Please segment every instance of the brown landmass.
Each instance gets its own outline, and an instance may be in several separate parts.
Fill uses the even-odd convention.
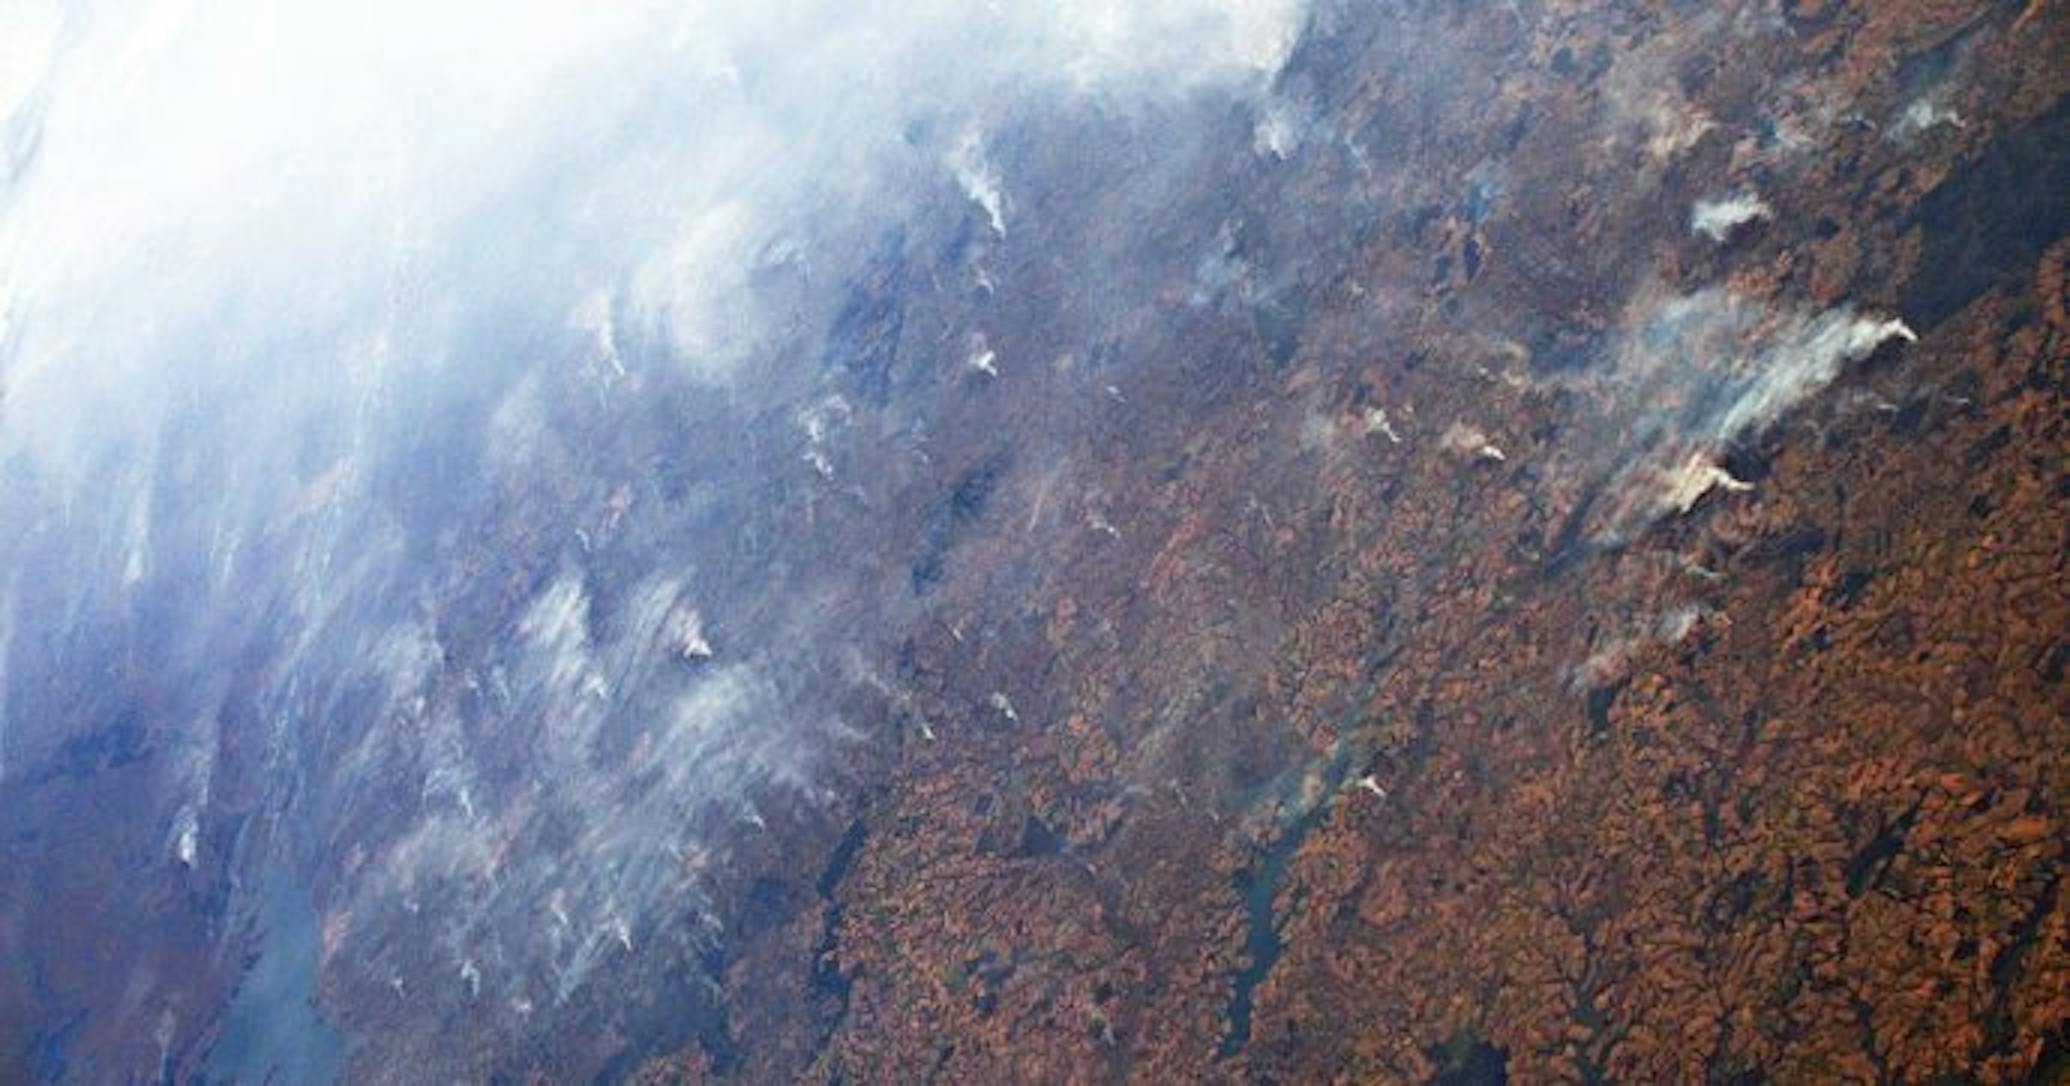
[[[896,692],[858,710],[884,723],[844,840],[813,886],[772,849],[760,876],[802,904],[751,938],[724,978],[742,1078],[833,1082],[1300,1081],[2060,1081],[2070,1063],[2070,894],[2062,887],[2070,789],[2070,516],[2068,242],[2032,233],[2049,200],[2017,187],[2064,137],[2070,13],[2036,4],[1543,5],[1531,18],[1431,4],[1394,4],[1297,55],[1288,77],[1317,85],[1318,127],[1366,134],[1371,188],[1393,212],[1363,230],[1349,265],[1311,296],[1290,358],[1272,359],[1272,341],[1188,343],[1088,402],[1067,364],[1032,363],[1011,396],[944,395],[940,434],[1018,434],[1095,501],[1052,500],[1026,457],[932,587],[927,615],[883,667]],[[1629,448],[1634,414],[1595,411],[1587,372],[1629,329],[1638,297],[1688,295],[1715,285],[1781,314],[1846,304],[1912,321],[1919,343],[1885,343],[1724,462],[1750,490],[1718,489],[1620,535],[1608,511],[1627,474],[1591,450]],[[1773,211],[1716,243],[1685,228],[1692,202],[1742,188],[1761,192]],[[1896,134],[1923,64],[1954,73],[1953,122]],[[1488,215],[1461,203],[1490,162],[1501,164],[1502,210]],[[951,478],[983,470],[988,451],[975,437],[937,452]],[[697,1051],[647,1068],[653,1081],[705,1079],[711,1064]],[[1349,180],[1308,174],[1272,198],[1295,209]],[[2011,194],[1965,195],[1966,179],[1996,170]],[[1140,320],[1177,320],[1177,291]],[[1971,252],[1961,237],[2018,243]]]

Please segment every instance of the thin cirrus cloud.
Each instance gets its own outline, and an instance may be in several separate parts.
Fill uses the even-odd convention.
[[[694,682],[661,642],[697,627],[699,599],[664,558],[608,573],[556,558],[502,646],[443,645],[428,614],[470,574],[435,564],[497,480],[582,472],[582,456],[540,422],[542,390],[571,357],[748,402],[778,386],[799,313],[827,313],[880,236],[942,193],[970,201],[1001,243],[1023,208],[987,137],[1029,110],[1089,108],[1117,115],[1209,94],[1261,99],[1302,29],[1302,0],[1061,0],[1047,4],[803,0],[790,4],[374,1],[343,5],[152,0],[95,5],[25,1],[0,13],[0,524],[0,656],[0,805],[40,758],[145,694],[104,677],[150,675],[154,760],[139,840],[159,842],[167,869],[272,867],[288,841],[340,842],[358,785],[421,773],[420,808],[334,890],[327,939],[430,911],[428,938],[357,958],[369,984],[421,967],[506,1009],[550,1005],[614,948],[651,939],[695,894],[697,841],[652,832],[709,809],[735,820],[760,818],[739,790],[757,782],[808,790],[813,744],[842,741],[838,722],[781,731],[786,690],[772,661],[727,645]],[[519,770],[440,699],[458,682],[534,752]],[[301,827],[222,855],[220,803]],[[614,760],[584,754],[623,739],[625,704],[660,723]],[[542,482],[535,497],[547,522],[580,485]],[[808,642],[811,600],[776,611]],[[242,742],[268,753],[225,768],[219,752]],[[439,672],[465,657],[480,671],[442,685]],[[775,298],[765,271],[798,268]],[[265,734],[229,734],[232,715]]]
[[[977,162],[986,184],[973,195],[997,221],[1012,189],[981,159],[984,124],[1033,101],[1098,101],[1105,109],[1212,89],[1261,87],[1287,55],[1303,15],[1293,0],[1172,0],[1138,5],[688,4],[205,4],[143,0],[103,7],[25,3],[0,22],[0,98],[8,157],[0,207],[0,458],[10,519],[72,544],[63,578],[90,595],[162,574],[233,571],[262,529],[278,528],[318,499],[343,507],[398,430],[520,381],[541,355],[478,348],[523,321],[586,336],[606,324],[698,381],[740,383],[771,331],[750,279],[771,253],[808,253],[820,281],[838,281],[868,237],[905,212],[924,183]],[[915,149],[906,137],[916,121],[949,120],[966,144]],[[171,554],[183,533],[199,554]],[[204,493],[168,493],[206,478]]]

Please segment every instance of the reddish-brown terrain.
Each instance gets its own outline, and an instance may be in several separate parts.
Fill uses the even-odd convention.
[[[2038,2],[1675,6],[1389,4],[1343,14],[1336,37],[1311,33],[1281,83],[1309,88],[1323,127],[1362,134],[1369,173],[1312,171],[1228,214],[1293,215],[1363,185],[1381,212],[1290,318],[1299,344],[1185,331],[1103,396],[1085,396],[1068,349],[1000,349],[1025,361],[995,390],[943,399],[944,471],[985,470],[984,434],[1024,437],[1007,482],[971,505],[972,528],[889,668],[898,678],[849,831],[816,881],[767,868],[793,908],[729,964],[723,983],[742,1078],[838,1082],[1303,1081],[2059,1081],[2070,1066],[2070,685],[2070,316],[2065,291],[2070,12]],[[1919,342],[1891,339],[1723,456],[1733,477],[1682,513],[1620,511],[1658,390],[1603,378],[1650,304],[1714,286],[1764,313],[1744,342],[1837,304],[1909,321]],[[1687,228],[1692,203],[1744,187],[1774,206],[1718,243]],[[1911,129],[1898,119],[1929,90],[1961,119]],[[711,1061],[692,1052],[648,1067],[652,1080],[703,1079]],[[1188,328],[1181,284],[1137,318]]]
[[[1105,84],[1011,38],[1010,1],[937,24],[994,36],[942,59],[883,4],[777,19],[707,56],[631,20],[578,58],[529,25],[482,40],[554,59],[480,116],[426,100],[433,138],[330,107],[261,112],[291,132],[281,176],[182,182],[161,249],[72,262],[90,287],[61,312],[63,279],[0,325],[0,509],[33,525],[0,550],[0,1079],[923,1083],[2070,1082],[2070,4],[2040,0],[1642,2],[1339,0],[1280,5],[1299,42],[1259,63],[1248,41],[1197,82],[1165,55]],[[0,130],[0,243],[126,154],[74,82],[32,118],[85,172],[41,175],[33,124]],[[234,241],[302,228],[316,238],[243,268]],[[397,140],[365,155],[322,143],[338,122]],[[1172,5],[1215,33],[1234,4]],[[457,62],[429,46],[419,74],[441,89]],[[197,41],[244,43],[238,12]]]

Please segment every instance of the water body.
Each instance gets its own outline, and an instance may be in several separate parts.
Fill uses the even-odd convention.
[[[283,869],[269,873],[261,892],[258,921],[262,932],[262,953],[243,979],[227,1011],[223,1033],[208,1056],[203,1082],[324,1084],[338,1081],[344,1053],[343,1037],[320,1017],[315,1004],[315,977],[319,947],[318,918],[306,886]]]
[[[1292,860],[1304,840],[1328,813],[1331,799],[1342,786],[1351,766],[1352,748],[1344,743],[1332,755],[1324,770],[1318,798],[1304,809],[1238,880],[1246,911],[1246,967],[1237,974],[1227,1015],[1229,1026],[1217,1054],[1224,1059],[1242,1052],[1250,1037],[1254,990],[1275,965],[1283,949],[1275,902]],[[1292,777],[1292,788],[1299,789],[1300,776]]]
[[[72,1039],[85,1021],[86,1013],[82,1011],[65,1021],[62,1025],[37,1039],[32,1045],[30,1064],[34,1069],[36,1081],[54,1083],[64,1081],[68,1068],[68,1053]]]

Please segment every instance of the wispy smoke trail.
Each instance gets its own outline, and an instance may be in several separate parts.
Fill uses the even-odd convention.
[[[1260,96],[1293,47],[1305,14],[1298,0],[795,3],[191,3],[163,0],[81,6],[28,1],[0,15],[0,516],[0,562],[16,573],[0,627],[0,803],[31,802],[17,781],[69,741],[133,716],[155,750],[143,840],[159,843],[167,869],[255,873],[279,864],[327,873],[326,962],[339,978],[519,1022],[572,992],[612,950],[694,936],[702,824],[759,820],[755,788],[812,793],[816,753],[841,740],[842,722],[795,711],[783,673],[813,666],[797,649],[735,643],[706,625],[684,553],[731,546],[733,530],[640,499],[554,421],[563,404],[583,397],[630,416],[658,389],[746,406],[795,400],[811,385],[785,354],[824,321],[885,232],[948,192],[977,203],[1000,245],[1020,208],[987,138],[1025,109],[1129,111],[1197,96]],[[765,608],[790,645],[811,645],[811,600]],[[520,595],[514,629],[475,620]],[[0,885],[10,913],[32,908],[19,881]]]

